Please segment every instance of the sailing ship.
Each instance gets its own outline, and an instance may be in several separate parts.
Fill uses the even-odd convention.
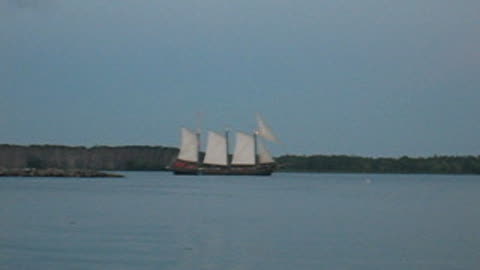
[[[270,141],[279,142],[272,131],[265,123],[261,117],[257,115],[258,128],[251,135],[243,132],[236,132],[236,141],[233,156],[229,152],[229,130],[226,130],[224,134],[212,131],[208,131],[207,144],[206,150],[203,156],[200,150],[200,131],[195,132],[185,128],[181,128],[181,144],[179,153],[177,159],[168,167],[174,174],[181,175],[261,175],[270,176],[276,167],[275,162],[271,155],[262,142],[260,137]]]

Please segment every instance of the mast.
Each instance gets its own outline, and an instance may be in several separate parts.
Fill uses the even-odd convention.
[[[254,145],[254,154],[255,162],[255,166],[258,165],[258,156],[257,154],[258,150],[257,135],[257,131],[254,131],[253,135]]]
[[[196,135],[197,141],[197,158],[199,166],[201,166],[203,162],[202,162],[201,158],[200,141],[200,129],[197,129]]]
[[[201,128],[202,112],[197,112],[196,116],[197,116],[196,122],[197,126],[196,137],[197,135],[197,157],[199,166],[200,166],[204,163],[203,162],[201,159],[201,147],[200,138]]]
[[[229,152],[229,130],[227,127],[225,130],[226,147],[226,155],[227,163],[227,167],[230,167]]]

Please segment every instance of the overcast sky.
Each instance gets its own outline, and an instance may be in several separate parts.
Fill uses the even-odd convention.
[[[30,144],[107,145],[179,145],[179,127],[195,127],[197,113],[202,112],[202,129],[222,130],[226,127],[246,131],[254,130],[254,112],[260,112],[282,141],[282,145],[269,145],[274,154],[347,154],[373,156],[420,156],[438,154],[457,155],[480,154],[480,0],[406,0],[402,1],[356,0],[190,0],[174,1],[94,0],[90,1],[44,0],[1,0],[0,5],[0,143]]]

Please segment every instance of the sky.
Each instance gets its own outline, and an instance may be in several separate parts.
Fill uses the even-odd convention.
[[[480,155],[480,0],[407,0],[403,1],[357,0],[185,0],[181,1],[135,0],[0,0],[0,143],[22,144],[109,145],[154,145],[175,146],[179,145],[179,127],[200,127],[221,132],[224,128],[249,132],[255,129],[255,113],[260,112],[280,139],[282,144],[268,146],[274,155],[291,154],[338,154],[370,156]]]

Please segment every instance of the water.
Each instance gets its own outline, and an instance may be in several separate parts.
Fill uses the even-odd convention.
[[[123,179],[12,178],[0,178],[0,269],[403,269],[480,269],[480,176],[401,175],[321,174],[276,174],[271,177],[207,177],[174,176],[168,173],[146,172],[131,172]]]

